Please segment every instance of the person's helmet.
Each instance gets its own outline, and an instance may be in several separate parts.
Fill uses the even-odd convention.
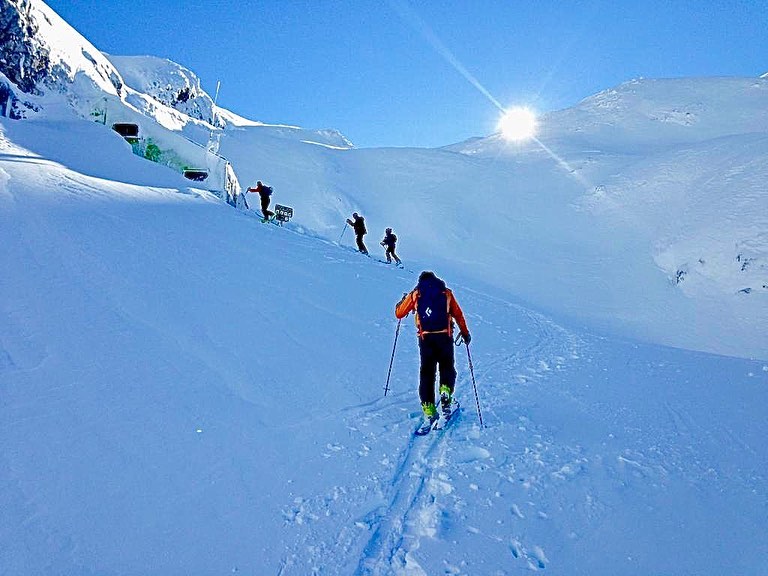
[[[354,212],[352,216],[356,218],[358,217],[358,213],[356,212]]]
[[[386,228],[386,232],[389,233],[393,232],[392,231],[392,229],[390,228]]]
[[[257,181],[257,186],[262,186],[262,182],[261,181]]]

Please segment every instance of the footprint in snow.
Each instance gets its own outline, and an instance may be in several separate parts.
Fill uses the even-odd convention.
[[[480,447],[470,446],[459,448],[454,452],[453,457],[456,463],[469,463],[490,458],[492,454],[487,450]]]

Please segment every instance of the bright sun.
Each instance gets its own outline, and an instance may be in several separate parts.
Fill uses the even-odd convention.
[[[523,107],[514,107],[505,111],[505,112],[499,121],[498,128],[505,139],[511,141],[522,141],[532,138],[536,132],[537,124],[535,115],[530,109]]]

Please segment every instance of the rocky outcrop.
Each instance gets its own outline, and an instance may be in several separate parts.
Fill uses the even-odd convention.
[[[100,92],[120,95],[123,87],[123,82],[118,72],[105,57],[41,0],[0,0],[0,72],[5,86],[0,97],[6,104],[5,115],[10,102],[14,102],[12,108],[19,111],[23,108],[34,109],[27,101],[20,107],[19,102],[26,95],[34,102],[46,92],[70,93],[72,101],[92,98]]]
[[[32,14],[32,5],[30,0],[0,0],[0,70],[18,89],[27,94],[40,95],[39,85],[47,78],[51,71],[50,52],[41,40],[39,34],[39,26]]]
[[[19,98],[13,85],[5,76],[0,73],[0,116],[7,117],[14,119],[21,119],[26,118],[26,114],[31,111],[35,112],[40,110],[38,106],[25,100]]]

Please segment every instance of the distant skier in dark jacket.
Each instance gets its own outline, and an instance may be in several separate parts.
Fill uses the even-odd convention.
[[[347,219],[346,221],[353,229],[355,233],[357,246],[360,252],[368,256],[368,251],[363,241],[363,237],[367,232],[364,219],[355,212],[352,216],[353,220]]]
[[[386,253],[387,263],[391,263],[393,257],[397,265],[401,265],[401,261],[395,253],[395,249],[397,238],[395,234],[393,233],[391,228],[387,228],[385,232],[385,236],[380,244],[386,249]]]
[[[272,187],[263,185],[261,181],[258,181],[256,188],[248,188],[248,192],[255,192],[260,195],[261,207],[264,220],[268,220],[275,214],[268,209],[270,204],[270,198],[273,191]]]
[[[429,430],[438,418],[435,403],[435,381],[439,365],[439,388],[443,419],[450,417],[456,378],[454,359],[453,320],[457,323],[462,337],[467,344],[472,340],[462,311],[451,290],[432,271],[423,271],[414,290],[406,294],[396,307],[395,314],[398,319],[406,317],[410,312],[415,311],[415,319],[419,341],[420,367],[419,395],[425,419],[419,431],[424,432]]]

